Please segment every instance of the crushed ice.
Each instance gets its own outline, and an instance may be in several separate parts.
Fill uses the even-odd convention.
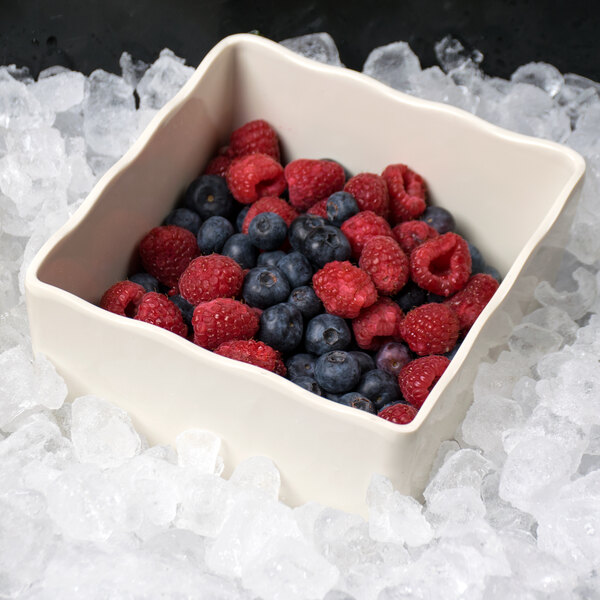
[[[86,77],[58,66],[45,70],[35,82],[24,68],[0,67],[0,598],[124,598],[177,597],[352,600],[559,598],[590,598],[600,589],[600,299],[597,295],[600,269],[600,84],[540,62],[519,67],[509,81],[485,76],[480,67],[482,56],[449,37],[435,45],[440,66],[424,69],[405,41],[374,49],[364,65],[364,72],[404,92],[456,105],[503,127],[569,144],[588,160],[585,186],[558,282],[542,282],[534,293],[541,306],[515,325],[504,352],[481,365],[474,386],[475,400],[454,441],[442,443],[422,504],[394,490],[389,481],[375,474],[367,491],[370,521],[311,502],[294,510],[277,501],[281,475],[270,460],[256,456],[239,465],[229,480],[221,478],[220,440],[208,431],[193,430],[180,434],[175,448],[147,445],[123,411],[92,395],[65,404],[66,386],[45,356],[31,356],[22,284],[27,264],[48,236],[74,212],[100,175],[123,153],[161,106],[180,88],[194,70],[166,49],[152,66],[122,55],[122,77],[99,70]],[[325,33],[285,41],[286,46],[317,60],[341,65],[335,42]]]

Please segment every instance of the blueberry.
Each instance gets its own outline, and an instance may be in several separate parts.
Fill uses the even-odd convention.
[[[322,391],[322,395],[328,399],[337,403],[341,403],[341,399],[343,394],[335,394],[330,392],[324,391]]]
[[[214,253],[221,253],[226,241],[235,233],[232,225],[228,220],[221,216],[213,216],[206,220],[201,226],[197,235],[197,240],[198,246],[202,254],[206,255]]]
[[[340,227],[342,223],[359,212],[359,208],[353,195],[347,192],[340,191],[330,195],[326,203],[326,208],[328,219],[335,226]]]
[[[313,271],[309,261],[304,255],[299,252],[291,252],[281,259],[277,265],[278,268],[284,273],[292,288],[303,286],[311,282]]]
[[[457,342],[453,349],[443,355],[450,359],[448,360],[452,360],[455,356],[462,342],[463,341],[458,341],[460,342]]]
[[[427,302],[428,292],[410,280],[392,299],[398,304],[405,313],[409,312],[410,310]]]
[[[260,326],[257,338],[284,354],[288,354],[294,350],[301,342],[303,333],[303,323],[302,316],[298,308],[288,303],[280,303],[265,309],[262,313],[260,319]]]
[[[361,376],[367,372],[372,370],[376,368],[375,363],[373,359],[370,355],[365,352],[359,351],[350,351],[349,353],[355,357],[359,363],[361,371]]]
[[[317,395],[321,396],[321,389],[315,379],[311,377],[307,376],[301,376],[291,380],[292,382]]]
[[[303,245],[302,252],[316,267],[321,268],[331,261],[344,261],[349,259],[351,255],[351,250],[350,245],[347,239],[340,229],[331,225],[325,225],[314,229],[307,235]]]
[[[234,259],[244,269],[249,269],[255,266],[258,254],[258,250],[251,242],[247,235],[239,233],[237,233],[228,238],[223,247],[221,253],[224,255]]]
[[[258,255],[257,266],[269,266],[276,267],[278,262],[287,254],[279,249],[274,251],[264,252]]]
[[[185,194],[183,204],[188,208],[198,213],[202,219],[207,219],[213,216],[220,216],[227,217],[231,211],[233,206],[233,199],[229,192],[226,182],[224,178],[216,175],[203,175],[191,182]]]
[[[355,392],[350,392],[341,396],[340,403],[344,404],[351,407],[359,409],[372,414],[376,414],[376,410],[374,404],[370,399],[359,393]]]
[[[139,272],[129,277],[129,280],[140,285],[144,288],[146,292],[160,292],[160,283],[156,278],[145,272]]]
[[[264,212],[255,216],[250,223],[248,230],[248,235],[252,243],[258,248],[265,250],[274,250],[280,247],[287,237],[287,226],[283,218],[275,213],[269,212]]]
[[[455,220],[451,213],[446,209],[436,206],[428,206],[424,212],[418,219],[424,221],[429,225],[442,234],[455,230]]]
[[[243,223],[248,212],[250,208],[250,204],[242,208],[238,214],[236,218],[236,228],[238,232],[242,232],[242,229]]]
[[[248,305],[263,309],[285,301],[289,295],[290,291],[290,286],[284,274],[277,267],[255,267],[250,270],[245,277],[242,289],[242,296],[244,300]]]
[[[328,314],[320,314],[310,320],[306,327],[305,340],[305,347],[308,352],[317,355],[321,355],[336,350],[344,350],[350,344],[351,338],[351,332],[345,320],[341,317]],[[353,357],[357,364],[359,362]]]
[[[319,216],[307,214],[303,214],[296,218],[291,224],[288,231],[288,235],[291,246],[294,250],[302,252],[303,244],[309,232],[316,228],[327,224],[327,221],[323,218]]]
[[[425,303],[440,303],[447,299],[446,298],[446,297],[439,295],[433,293],[428,291],[426,295],[426,298]]]
[[[398,342],[387,342],[379,349],[376,355],[375,362],[377,368],[395,377],[397,377],[401,369],[413,359],[413,356],[406,344]]]
[[[163,225],[175,225],[186,229],[190,231],[195,235],[197,234],[201,224],[201,218],[195,211],[185,208],[178,208],[171,211],[164,220]]]
[[[317,360],[315,366],[315,379],[321,388],[329,392],[338,393],[342,393],[350,391],[355,388],[360,379],[360,368],[357,360],[347,352],[336,350],[322,355]]]
[[[191,322],[194,310],[195,307],[181,296],[179,295],[174,295],[169,298],[180,310],[182,314],[184,320],[187,325],[189,330],[192,331],[192,326]]]
[[[357,392],[369,398],[373,403],[378,412],[384,405],[393,402],[397,402],[401,397],[401,393],[397,382],[397,378],[386,372],[378,369],[375,369],[368,372],[363,376],[357,388]]]
[[[288,377],[292,380],[302,376],[314,377],[314,366],[316,358],[310,354],[304,353],[299,353],[290,357],[286,363],[287,373]]]
[[[471,273],[473,275],[478,273],[482,273],[485,267],[485,262],[478,248],[469,242],[467,242],[472,264]]]
[[[313,288],[309,286],[302,286],[300,287],[293,289],[287,301],[299,308],[306,322],[323,311],[323,307],[322,303],[315,293]]]
[[[484,271],[483,269],[483,273],[488,274],[494,278],[499,283],[503,282],[502,281],[502,277],[499,271],[492,266],[488,265],[486,265]]]

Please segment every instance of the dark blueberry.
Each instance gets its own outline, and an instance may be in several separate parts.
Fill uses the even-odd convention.
[[[322,395],[328,399],[337,403],[341,403],[341,399],[343,394],[335,394],[330,392],[324,391],[322,391]]]
[[[257,337],[262,341],[284,354],[292,352],[301,342],[303,333],[303,322],[301,313],[296,307],[288,303],[280,303],[264,310],[261,315],[260,320],[260,326]]]
[[[311,319],[307,324],[305,336],[305,347],[308,352],[319,356],[328,352],[336,350],[344,350],[350,344],[351,338],[351,332],[345,320],[341,317],[328,314],[320,314]]]
[[[350,391],[355,388],[360,379],[360,368],[357,360],[347,352],[337,350],[332,352],[328,352],[317,359],[315,366],[315,379],[321,388],[329,392],[338,393],[342,393]]]
[[[462,341],[458,341],[454,348],[448,352],[443,356],[445,356],[450,360],[452,360],[456,354],[461,345]]]
[[[323,311],[323,307],[322,303],[315,293],[313,288],[309,286],[301,286],[293,290],[287,300],[299,308],[306,322]]]
[[[184,196],[184,205],[188,208],[198,213],[202,219],[206,220],[212,216],[229,216],[233,206],[233,199],[229,192],[226,182],[224,178],[216,175],[202,175],[190,184]]]
[[[321,389],[315,379],[311,377],[307,376],[301,376],[291,380],[292,382],[317,395],[321,396]]]
[[[426,299],[425,303],[440,303],[447,299],[446,298],[446,297],[439,295],[433,293],[428,291],[426,295]]]
[[[428,292],[410,280],[400,291],[399,293],[392,298],[402,309],[406,313],[410,311],[410,310],[427,302]]]
[[[248,212],[250,208],[250,204],[242,208],[238,214],[236,220],[236,228],[238,232],[242,232],[242,229],[243,223]]]
[[[277,267],[255,267],[248,272],[245,277],[242,289],[242,296],[245,302],[251,306],[263,309],[285,301],[289,295],[290,291],[290,286],[284,274]]]
[[[271,266],[276,267],[278,262],[287,254],[280,250],[274,250],[276,251],[264,252],[258,255],[257,266]]]
[[[424,212],[418,219],[424,221],[429,225],[442,234],[455,230],[455,220],[451,213],[446,209],[436,206],[428,206]]]
[[[346,181],[350,179],[352,175],[345,166],[338,161],[330,158],[323,158],[319,160],[325,160],[339,164],[343,168]]]
[[[316,357],[306,353],[300,353],[292,356],[286,362],[287,374],[289,379],[293,380],[299,377],[304,376],[314,377],[314,366]]]
[[[305,285],[311,282],[313,273],[311,265],[307,258],[299,252],[294,251],[288,254],[279,261],[277,266],[286,276],[292,288],[297,288]]]
[[[373,359],[370,355],[365,352],[361,351],[350,351],[349,353],[353,355],[357,360],[359,364],[361,371],[361,375],[363,375],[367,372],[372,370],[376,368],[375,363]]]
[[[303,245],[302,252],[316,267],[321,268],[326,264],[332,261],[344,261],[349,259],[351,255],[351,250],[350,245],[347,239],[340,229],[331,225],[325,225],[314,229],[307,235]]]
[[[375,369],[365,374],[362,378],[357,388],[357,392],[369,398],[373,403],[378,412],[384,405],[393,402],[397,402],[401,397],[401,393],[397,382],[397,378],[386,372],[378,369]]]
[[[340,227],[342,223],[359,212],[359,208],[353,195],[347,192],[340,191],[330,195],[326,203],[326,208],[328,219],[335,226]]]
[[[275,213],[269,212],[264,212],[255,216],[250,223],[248,230],[248,235],[253,244],[258,248],[265,250],[274,250],[280,247],[287,237],[287,226],[282,217]]]
[[[372,401],[368,398],[361,394],[356,392],[350,392],[343,395],[340,400],[340,403],[344,404],[351,407],[359,409],[372,414],[376,414],[376,410],[374,405]]]
[[[398,342],[386,342],[379,350],[376,355],[375,362],[377,369],[384,371],[395,377],[397,377],[401,369],[413,359],[412,354],[406,344]]]
[[[237,233],[228,238],[223,247],[221,253],[234,259],[244,269],[249,269],[255,266],[258,254],[258,250],[251,242],[247,235],[239,233]]]
[[[197,240],[198,246],[202,254],[206,255],[214,253],[221,253],[226,242],[234,233],[234,229],[231,223],[225,218],[221,216],[213,216],[206,220],[201,226],[197,235]]]
[[[145,272],[139,272],[129,277],[129,280],[140,285],[148,292],[160,292],[160,283],[156,278]]]
[[[173,210],[168,214],[163,223],[165,225],[175,225],[186,229],[190,231],[195,235],[197,234],[201,224],[201,218],[195,211],[185,208],[178,208]]]
[[[288,235],[291,246],[294,250],[302,252],[303,244],[309,232],[316,228],[327,224],[327,221],[323,218],[319,216],[307,214],[303,214],[296,218],[291,224],[288,231]]]
[[[473,275],[478,273],[482,273],[485,267],[485,262],[478,248],[469,242],[467,241],[468,246],[472,264],[471,273]]]
[[[488,274],[494,278],[499,283],[503,282],[502,281],[502,277],[499,271],[493,267],[489,265],[486,265],[483,271],[483,273]]]
[[[181,296],[179,295],[174,295],[169,298],[180,310],[182,314],[184,320],[187,325],[191,332],[192,328],[191,322],[194,310],[195,307]]]

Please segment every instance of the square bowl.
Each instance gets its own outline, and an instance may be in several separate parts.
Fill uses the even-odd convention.
[[[365,492],[372,473],[384,474],[403,494],[421,494],[440,441],[451,438],[470,405],[475,372],[482,359],[501,344],[532,303],[532,290],[538,281],[552,277],[572,218],[586,164],[578,154],[557,144],[508,132],[458,109],[404,95],[362,74],[309,61],[270,41],[251,35],[230,36],[213,48],[181,91],[163,108],[124,157],[104,175],[74,216],[47,242],[30,265],[26,278],[26,295],[34,350],[48,355],[68,383],[71,398],[86,393],[96,393],[128,410],[137,428],[153,443],[172,443],[180,432],[191,427],[209,429],[221,436],[227,475],[240,460],[257,454],[272,458],[282,473],[281,499],[293,506],[312,499],[348,511],[366,513]],[[281,377],[255,367],[223,358],[155,326],[114,315],[96,306],[105,289],[128,275],[139,241],[148,230],[160,223],[207,161],[233,129],[257,117],[267,119],[279,134],[285,159],[333,157],[352,171],[380,172],[387,164],[404,162],[426,177],[431,202],[452,210],[460,230],[504,276],[503,283],[465,339],[458,352],[412,423],[401,426],[312,394]]]

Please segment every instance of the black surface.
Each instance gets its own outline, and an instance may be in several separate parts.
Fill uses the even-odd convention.
[[[377,46],[400,40],[408,41],[425,67],[435,64],[434,43],[449,33],[485,53],[483,68],[491,75],[507,77],[520,65],[530,61],[544,61],[556,65],[562,72],[574,72],[600,81],[598,7],[593,3],[574,2],[455,0],[387,0],[376,2],[345,1],[301,2],[230,0],[145,0],[0,0],[0,64],[27,65],[34,73],[53,64],[60,64],[89,73],[97,67],[119,73],[118,58],[125,49],[136,59],[152,62],[162,48],[168,47],[195,66],[212,46],[226,35],[254,30],[276,41],[310,32],[327,31],[335,38],[343,62],[351,68],[360,69],[370,50]]]

